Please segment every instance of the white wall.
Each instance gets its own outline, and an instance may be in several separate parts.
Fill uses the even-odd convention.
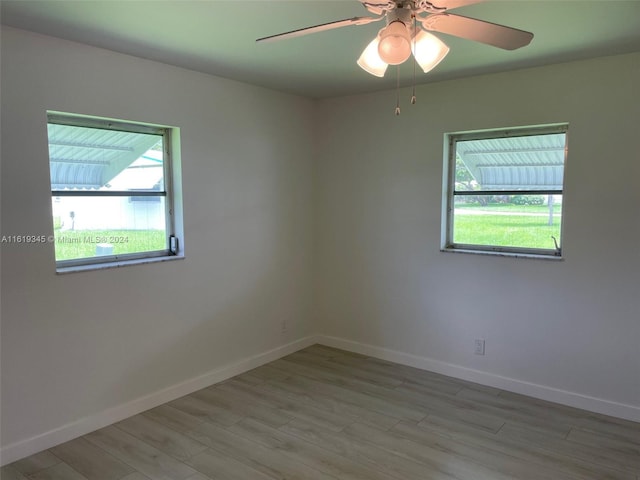
[[[182,163],[186,259],[162,263],[56,276],[53,244],[30,246],[2,245],[2,385],[1,436],[5,448],[221,367],[312,334],[310,284],[313,105],[311,101],[120,54],[3,27],[1,52],[2,86],[2,234],[52,235],[46,119],[46,110],[63,111],[181,127]],[[286,333],[282,333],[282,321],[287,321]]]
[[[425,85],[418,88],[418,104],[409,106],[410,91],[402,90],[402,114],[394,117],[395,91],[321,101],[319,122],[320,148],[317,162],[316,285],[317,320],[323,334],[356,343],[336,343],[380,353],[379,347],[425,359],[422,365],[438,365],[443,370],[507,386],[504,377],[564,391],[599,400],[601,409],[640,418],[640,247],[640,53]],[[569,122],[569,155],[565,173],[563,262],[440,252],[443,151],[443,135],[448,132]],[[486,357],[473,355],[473,339],[486,338]]]

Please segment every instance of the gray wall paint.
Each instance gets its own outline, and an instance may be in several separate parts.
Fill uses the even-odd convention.
[[[640,158],[637,145],[640,134],[640,53],[419,86],[417,106],[409,105],[410,90],[402,91],[402,115],[394,117],[395,91],[327,100],[320,104],[319,158],[317,162],[316,299],[318,322],[321,333],[517,379],[634,406],[640,406],[640,216]],[[566,258],[563,262],[440,252],[443,149],[444,132],[556,123],[569,122],[569,156],[566,168],[564,251]],[[486,338],[486,357],[473,355],[473,339]]]
[[[52,234],[46,124],[46,109],[170,125],[181,128],[186,260],[67,275],[55,274],[53,245],[30,246],[2,245],[2,445],[11,444],[278,346],[312,333],[310,285],[313,105],[311,101],[128,56],[11,29],[2,29],[2,234]],[[286,334],[281,333],[281,321],[288,321]]]

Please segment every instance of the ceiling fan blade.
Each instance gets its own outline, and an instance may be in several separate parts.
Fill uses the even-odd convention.
[[[462,7],[464,6],[482,2],[483,0],[424,0],[417,3],[428,11],[435,13]]]
[[[377,15],[382,15],[386,11],[396,8],[395,2],[387,0],[359,0],[368,11]]]
[[[305,35],[324,31],[353,25],[363,25],[383,19],[385,17],[353,17],[353,18],[341,20],[295,30],[283,33],[257,39],[256,42],[265,42],[278,40],[297,37]]]
[[[532,33],[501,25],[457,15],[445,13],[428,15],[421,20],[424,29],[448,34],[466,39],[472,40],[508,50],[514,50],[520,48],[529,44],[534,36]]]

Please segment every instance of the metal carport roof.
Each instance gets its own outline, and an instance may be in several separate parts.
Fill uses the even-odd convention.
[[[482,190],[518,190],[522,189],[535,190],[541,190],[562,189],[565,154],[565,133],[476,140],[461,140],[456,143],[456,152]]]
[[[103,187],[157,143],[163,137],[159,135],[73,126],[49,123],[48,128],[51,182],[52,190],[83,189],[98,189]]]

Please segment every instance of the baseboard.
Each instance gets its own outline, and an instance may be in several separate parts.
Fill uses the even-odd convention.
[[[315,336],[309,336],[290,343],[213,370],[207,373],[112,408],[94,415],[89,416],[67,424],[52,430],[6,446],[0,449],[0,466],[7,464],[99,429],[198,390],[240,374],[309,346],[317,342]]]
[[[425,357],[410,354],[340,338],[322,335],[318,335],[316,339],[317,343],[397,363],[422,369],[520,394],[577,408],[632,421],[640,422],[640,407],[615,402],[603,399],[501,376],[448,363]]]

